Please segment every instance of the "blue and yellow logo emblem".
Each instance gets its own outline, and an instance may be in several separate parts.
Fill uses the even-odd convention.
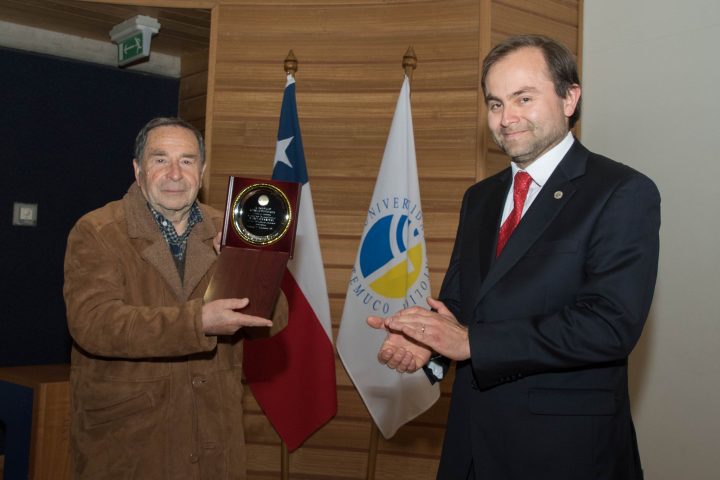
[[[407,254],[407,261],[402,261],[383,272],[369,284],[370,288],[382,296],[396,299],[405,297],[409,286],[412,286],[420,275],[423,256],[423,245],[419,242],[411,246],[405,245],[404,238],[408,237],[412,240],[421,240],[420,233],[417,227],[412,226],[409,217],[401,214],[397,223],[393,225],[394,215],[386,215],[378,220],[368,231],[360,250],[359,263],[362,275],[367,279],[387,265],[392,264],[397,254],[403,257]]]
[[[420,303],[429,293],[429,279],[423,233],[422,213],[419,206],[405,198],[397,197],[389,197],[376,202],[368,211],[367,228],[360,247],[357,262],[350,280],[351,292],[374,312],[385,314]]]

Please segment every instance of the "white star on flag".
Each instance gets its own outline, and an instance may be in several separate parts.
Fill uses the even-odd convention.
[[[292,168],[293,167],[287,155],[286,150],[292,141],[294,136],[281,140],[277,140],[276,149],[273,167],[279,162],[283,163]]]

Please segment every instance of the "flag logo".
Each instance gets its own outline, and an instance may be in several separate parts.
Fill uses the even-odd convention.
[[[364,295],[375,313],[390,314],[390,306],[388,302],[375,300],[369,297],[373,294],[390,299],[405,299],[404,308],[415,304],[427,295],[429,287],[428,272],[422,269],[426,264],[422,229],[422,212],[418,204],[412,204],[408,199],[394,198],[381,199],[369,212],[368,222],[375,220],[373,224],[369,227],[360,247],[359,259],[360,275],[362,279],[358,276],[358,286],[352,291],[357,295]],[[370,292],[363,292],[365,285]],[[392,213],[382,215],[388,211]]]

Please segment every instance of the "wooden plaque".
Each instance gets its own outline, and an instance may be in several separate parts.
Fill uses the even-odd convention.
[[[204,302],[225,298],[249,298],[249,304],[242,312],[270,319],[277,298],[287,262],[292,257],[297,221],[301,185],[297,183],[230,176],[229,180],[225,214],[221,240],[221,249],[216,270],[205,293]]]

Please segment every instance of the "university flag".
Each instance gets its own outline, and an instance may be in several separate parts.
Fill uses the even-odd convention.
[[[301,137],[295,98],[295,81],[292,75],[288,75],[282,103],[272,179],[302,183],[293,258],[289,262],[282,283],[282,289],[287,298],[289,307],[288,325],[274,337],[246,341],[244,345],[244,370],[247,381],[261,408],[290,451],[295,450],[311,435],[336,414],[337,404],[334,356],[329,303],[312,198]]]
[[[385,331],[372,329],[365,322],[370,315],[386,317],[401,309],[416,305],[427,307],[426,298],[431,293],[423,226],[423,216],[419,192],[411,110],[409,79],[405,77],[397,104],[357,255],[349,283],[337,344],[338,353],[380,432],[387,438],[393,436],[400,427],[432,406],[440,395],[438,384],[432,385],[422,370],[409,374],[401,374],[380,364],[377,359],[377,354],[386,335]]]

